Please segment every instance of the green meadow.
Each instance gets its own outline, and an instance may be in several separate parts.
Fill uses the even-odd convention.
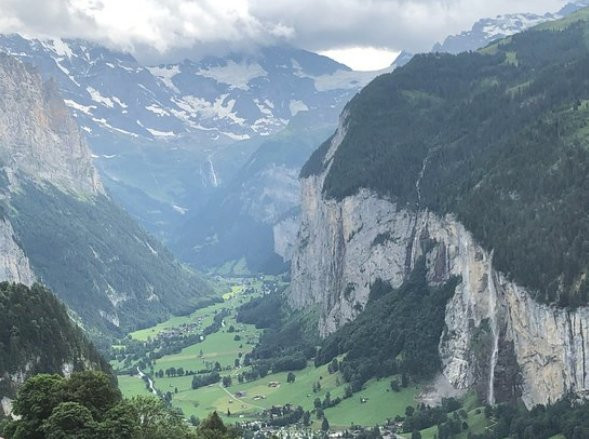
[[[172,405],[182,410],[186,417],[195,416],[202,419],[215,410],[231,421],[237,421],[255,419],[260,412],[271,407],[289,404],[302,406],[305,410],[313,410],[316,397],[323,401],[328,391],[332,400],[344,396],[346,384],[339,373],[330,374],[325,366],[317,368],[310,363],[304,370],[294,371],[295,383],[287,383],[287,372],[271,374],[251,382],[238,383],[238,376],[243,370],[236,366],[236,359],[241,358],[253,349],[261,332],[252,325],[238,324],[235,319],[236,307],[253,297],[242,294],[245,290],[244,285],[233,285],[223,296],[223,302],[196,311],[188,316],[174,317],[153,327],[130,333],[133,340],[144,341],[156,337],[159,333],[201,320],[201,329],[212,323],[215,313],[227,307],[232,313],[224,319],[222,328],[217,332],[209,335],[201,342],[190,346],[175,354],[162,357],[154,362],[152,376],[156,388],[163,394],[170,393],[172,397]],[[369,381],[360,392],[324,411],[332,427],[346,428],[352,423],[367,426],[382,424],[398,415],[403,415],[407,406],[414,405],[418,388],[412,387],[396,392],[390,390],[390,378]],[[231,376],[232,384],[226,388],[219,383],[192,390],[192,376],[156,376],[159,370],[164,371],[171,368],[197,371],[212,368],[217,361],[222,367],[221,376]],[[143,381],[139,377],[119,376],[119,385],[125,397],[149,393]],[[314,426],[318,427],[321,422],[312,416]],[[318,382],[321,390],[312,391]]]

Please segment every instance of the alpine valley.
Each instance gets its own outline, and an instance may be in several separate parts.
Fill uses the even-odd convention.
[[[344,438],[576,439],[589,437],[589,1],[580,0],[550,14],[509,14],[478,21],[471,30],[450,36],[427,53],[401,52],[389,68],[360,73],[325,56],[282,43],[159,65],[144,65],[130,54],[82,39],[47,39],[0,34],[0,439],[127,438],[131,439]]]

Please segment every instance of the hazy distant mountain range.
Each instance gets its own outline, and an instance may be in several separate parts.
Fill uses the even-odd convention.
[[[371,76],[355,73],[351,69],[328,58],[311,52],[286,46],[261,48],[256,54],[230,54],[224,57],[207,57],[199,61],[185,60],[179,63],[155,66],[143,66],[130,54],[117,51],[83,40],[48,40],[26,39],[18,35],[0,36],[0,49],[38,67],[44,76],[53,78],[58,82],[68,106],[73,110],[84,130],[92,137],[100,134],[105,130],[135,138],[139,137],[159,140],[184,135],[193,135],[200,140],[221,141],[242,140],[257,136],[267,136],[284,128],[295,115],[304,111],[328,111],[350,96],[350,92],[364,85]]]
[[[316,124],[335,124],[339,113],[349,99],[374,77],[374,73],[356,72],[324,56],[287,46],[261,48],[255,53],[208,57],[198,61],[186,60],[176,64],[143,66],[130,54],[117,51],[83,40],[47,40],[27,39],[17,35],[0,35],[0,50],[37,67],[44,78],[53,78],[87,138],[107,187],[122,204],[152,232],[168,240],[171,229],[183,221],[184,214],[197,211],[217,187],[229,182],[262,140],[282,130],[294,119],[304,114]]]

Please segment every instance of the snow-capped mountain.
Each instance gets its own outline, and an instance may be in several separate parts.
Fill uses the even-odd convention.
[[[152,74],[161,80],[174,95],[173,104],[179,107],[180,113],[174,112],[175,116],[187,122],[188,129],[220,132],[235,140],[261,135],[265,136],[283,129],[291,118],[304,111],[322,111],[337,105],[349,95],[348,91],[359,87],[354,77],[342,83],[339,78],[350,72],[348,67],[312,53],[288,47],[268,47],[253,55],[234,54],[224,58],[208,57],[198,62],[187,60],[182,63],[148,68]]]
[[[292,122],[303,117],[314,125],[335,124],[339,113],[351,97],[379,73],[355,72],[329,58],[288,46],[264,47],[255,51],[154,66],[144,66],[131,55],[87,41],[71,39],[40,40],[14,35],[0,35],[0,50],[35,66],[45,80],[54,79],[65,101],[85,133],[106,186],[119,202],[149,230],[164,239],[169,238],[172,223],[182,222],[184,214],[196,212],[216,189],[229,181],[264,139],[279,132]]]
[[[437,43],[431,51],[436,52],[458,53],[466,51],[476,50],[487,45],[496,40],[510,36],[542,23],[559,19],[576,11],[581,8],[589,6],[589,0],[579,0],[574,2],[569,3],[556,13],[548,13],[541,15],[530,13],[523,13],[499,15],[495,18],[487,18],[477,21],[469,31],[465,31],[457,35],[448,36],[443,43]]]
[[[65,97],[66,103],[74,112],[84,130],[94,137],[104,130],[129,136],[156,139],[168,139],[175,136],[194,135],[203,140],[218,141],[233,141],[268,135],[283,129],[296,114],[303,111],[329,112],[343,103],[372,77],[354,72],[347,67],[323,56],[290,47],[268,47],[251,54],[232,54],[225,57],[208,57],[199,61],[186,60],[181,63],[155,66],[143,66],[130,54],[111,50],[96,44],[80,40],[46,40],[26,39],[18,35],[0,36],[0,49],[38,67],[44,77],[53,77],[58,83]]]

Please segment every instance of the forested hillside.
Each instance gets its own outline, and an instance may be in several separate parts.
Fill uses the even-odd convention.
[[[19,376],[23,378],[39,373],[59,373],[88,370],[87,369],[110,371],[110,367],[100,356],[81,331],[71,320],[64,305],[47,289],[37,284],[30,288],[23,285],[4,282],[0,284],[0,367],[0,397],[14,395],[14,381],[10,376]]]
[[[589,27],[587,10],[582,10],[564,21],[534,29],[501,41],[480,51],[456,55],[432,54],[416,56],[408,65],[373,81],[347,106],[346,135],[334,157],[322,189],[326,196],[337,199],[352,195],[362,187],[369,188],[412,209],[429,209],[441,214],[453,213],[487,249],[494,251],[494,265],[518,283],[527,287],[543,302],[574,306],[589,303],[589,282],[585,279],[589,268],[589,205],[584,201],[589,188],[589,133],[587,129],[589,122]],[[327,143],[313,155],[302,172],[304,178],[327,169]]]
[[[82,200],[68,195],[50,186],[42,188],[32,183],[23,182],[21,191],[7,203],[2,202],[20,243],[25,250],[32,266],[40,281],[54,290],[63,301],[77,313],[88,327],[111,332],[123,331],[156,322],[172,313],[185,313],[195,308],[212,290],[206,281],[177,262],[168,250],[145,232],[123,211],[104,196],[98,196],[92,200]]]
[[[446,303],[453,296],[458,278],[439,288],[432,288],[427,285],[424,260],[421,260],[408,281],[399,289],[393,289],[387,284],[379,280],[373,284],[369,301],[357,319],[345,325],[336,332],[325,339],[315,359],[315,365],[321,365],[333,361],[337,356],[345,354],[338,366],[345,380],[350,383],[352,391],[359,391],[367,380],[374,377],[386,377],[400,373],[405,377],[412,377],[417,380],[429,379],[439,372],[441,364],[437,348],[444,324],[444,314]]]
[[[35,69],[10,55],[1,54],[0,61],[0,202],[5,230],[3,240],[11,243],[11,250],[0,253],[1,265],[26,276],[1,278],[29,284],[35,279],[51,288],[60,299],[80,317],[87,329],[105,333],[118,333],[157,321],[173,312],[186,312],[194,308],[204,296],[212,294],[212,289],[208,283],[176,261],[162,245],[152,238],[125,212],[114,203],[104,187],[93,164],[92,156],[75,118],[71,115],[53,81],[44,82]]]

